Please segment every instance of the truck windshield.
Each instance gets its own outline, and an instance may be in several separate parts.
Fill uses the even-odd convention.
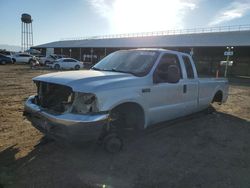
[[[137,50],[131,51],[133,50],[129,51],[118,51],[111,54],[106,57],[99,62],[94,66],[92,68],[93,70],[108,71],[117,72],[128,73],[132,74],[136,76],[144,76],[148,74],[157,58],[159,54],[157,51],[141,50]]]

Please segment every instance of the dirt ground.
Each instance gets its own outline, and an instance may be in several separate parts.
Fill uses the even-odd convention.
[[[106,153],[103,149],[94,142],[85,143],[74,145],[66,143],[51,142],[44,145],[37,145],[43,136],[22,116],[24,102],[28,96],[34,94],[36,90],[30,79],[35,76],[49,72],[48,70],[32,70],[26,65],[6,65],[0,67],[0,187],[47,187],[120,187],[153,187],[204,188],[229,188],[233,187],[250,188],[250,84],[248,79],[241,83],[235,82],[230,85],[230,95],[227,103],[221,106],[215,106],[216,112],[211,114],[199,113],[174,122],[166,122],[139,135],[129,137],[125,141],[125,146],[121,153],[115,154]]]

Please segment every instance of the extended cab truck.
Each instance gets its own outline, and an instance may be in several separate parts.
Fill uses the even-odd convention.
[[[14,63],[32,63],[32,61],[36,61],[36,60],[35,56],[29,55],[31,54],[21,53],[16,53],[13,57],[13,59],[12,57]]]
[[[221,103],[226,101],[228,96],[228,81],[223,78],[198,78],[195,65],[190,55],[180,52],[161,49],[138,49],[134,50],[125,50],[114,52],[103,59],[90,70],[51,73],[33,78],[33,80],[37,86],[37,95],[29,97],[25,104],[25,114],[34,125],[42,132],[69,136],[77,133],[84,134],[83,137],[87,138],[96,134],[105,138],[110,132],[114,132],[125,129],[144,129],[151,125],[183,116],[208,108],[211,102],[216,102]]]

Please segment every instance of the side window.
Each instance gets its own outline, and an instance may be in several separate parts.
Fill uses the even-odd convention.
[[[63,62],[69,62],[69,59],[64,59]]]
[[[23,57],[30,57],[30,55],[25,54],[21,54],[18,56]]]
[[[166,54],[164,55],[163,55],[155,71],[154,76],[156,80],[157,78],[157,82],[163,83],[165,82],[169,82],[168,77],[168,70],[169,66],[174,65],[175,65],[179,67],[179,70],[180,78],[182,78],[181,70],[179,60],[177,56],[173,54]]]
[[[186,68],[187,76],[188,79],[194,79],[194,74],[191,62],[188,56],[182,56],[185,67]]]

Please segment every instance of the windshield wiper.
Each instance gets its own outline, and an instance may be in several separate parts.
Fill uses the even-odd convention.
[[[93,67],[90,69],[101,71],[114,71],[115,73],[115,70],[111,69],[102,69],[94,67]]]
[[[127,71],[119,70],[118,70],[114,68],[113,67],[110,71],[123,73],[127,73],[130,74],[135,75],[135,73]]]
[[[93,67],[90,69],[95,70],[103,71],[103,69],[95,68],[97,67]]]
[[[110,69],[102,69],[94,67],[90,68],[94,70],[105,71],[115,72],[126,73],[131,74],[135,76],[136,76],[136,74],[132,72],[126,71],[118,70],[114,68]]]

